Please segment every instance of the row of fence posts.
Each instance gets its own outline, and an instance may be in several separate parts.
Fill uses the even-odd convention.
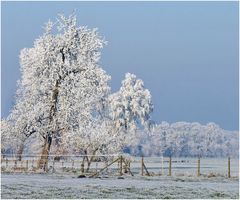
[[[30,169],[29,168],[29,160],[26,160],[25,165],[26,170]],[[5,162],[5,166],[7,169],[9,165],[9,161],[6,157]],[[17,164],[18,160],[14,160],[14,166],[12,167],[17,168],[18,166]],[[23,162],[25,161],[20,161],[20,166],[18,167],[23,168],[25,168],[23,166]],[[32,164],[31,167],[35,166],[34,165],[34,160],[32,160]]]
[[[102,171],[106,169],[111,165],[116,162],[119,161],[119,173],[121,177],[123,174],[123,161],[125,162],[123,158],[123,156],[121,156],[119,157],[102,169],[99,171]],[[143,177],[145,173],[143,172],[145,171],[147,176],[151,175],[150,174],[144,162],[144,158],[142,155],[141,162],[141,174]],[[168,172],[168,176],[172,176],[172,157],[169,157],[169,163]],[[229,156],[228,158],[228,171],[227,175],[229,179],[231,176],[231,161]],[[200,158],[198,158],[197,163],[197,174],[198,178],[201,174],[200,171]],[[84,163],[82,162],[80,166],[80,173],[83,174],[84,174]],[[132,175],[132,173],[130,169],[130,162],[127,164],[126,162],[125,164],[128,169]],[[8,163],[9,161],[6,157],[5,162],[5,167],[8,168]],[[26,160],[26,170],[28,170],[29,166],[29,160]],[[14,168],[17,168],[17,160],[14,160]],[[53,159],[52,165],[53,171],[55,166],[55,162]],[[72,171],[74,168],[74,160],[72,160]],[[19,161],[21,162],[20,168],[23,168],[23,161]],[[31,166],[33,169],[34,165],[34,160],[32,160],[32,164]],[[64,163],[62,160],[62,169],[64,169]],[[162,173],[163,171],[163,157],[162,159]],[[95,173],[100,173],[98,172],[97,172],[97,168]]]
[[[14,163],[13,167],[16,169],[17,167],[24,168],[27,170],[29,169],[29,160],[25,160],[25,167],[23,166],[24,160],[20,161],[16,160],[10,160],[6,158],[5,161],[5,167],[8,168],[9,166],[9,162],[11,161],[15,162]],[[84,171],[84,165],[81,161],[80,170],[80,171]],[[35,160],[30,160],[32,161],[31,164],[31,168],[34,168],[34,164]],[[52,163],[52,168],[55,169],[55,160],[53,160]],[[74,168],[74,160],[72,160],[72,164],[71,167],[73,171]],[[64,161],[62,161],[61,164],[62,169],[64,169]],[[20,166],[19,167],[18,162],[20,162]],[[3,164],[3,159],[1,160],[2,162]]]
[[[145,164],[144,163],[144,158],[142,155],[141,162],[141,175],[144,176],[144,170],[146,171],[146,175],[149,176],[149,173]],[[168,175],[168,176],[172,176],[172,158],[170,155],[169,160]],[[230,157],[228,157],[228,170],[227,177],[230,178],[231,178],[231,164]],[[197,175],[198,177],[201,176],[200,169],[200,158],[198,158],[197,163]],[[163,159],[162,161],[162,173],[163,171]]]

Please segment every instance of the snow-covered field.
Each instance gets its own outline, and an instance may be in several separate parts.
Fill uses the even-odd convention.
[[[30,175],[24,174],[2,174],[1,196],[3,199],[12,198],[23,198],[27,199],[42,198],[120,198],[186,198],[239,198],[238,187],[238,179],[214,178],[178,177],[169,177],[165,176],[157,177],[147,177],[133,176],[135,177],[125,176],[123,180],[116,177],[102,178],[76,178],[76,176],[72,176],[37,174]]]

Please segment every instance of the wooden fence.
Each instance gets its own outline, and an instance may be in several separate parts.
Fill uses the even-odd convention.
[[[46,169],[45,173],[76,173],[83,177],[87,176],[90,177],[95,177],[100,176],[103,174],[109,174],[116,175],[120,177],[124,175],[128,175],[135,176],[133,175],[150,176],[176,176],[189,174],[190,170],[192,176],[196,176],[199,177],[203,176],[212,177],[221,175],[231,179],[231,161],[230,157],[225,160],[225,165],[222,161],[220,173],[214,172],[214,168],[201,166],[201,162],[205,158],[191,158],[192,161],[196,160],[189,165],[188,158],[173,158],[154,157],[157,162],[151,162],[152,158],[146,157],[125,157],[121,155],[104,155],[96,156],[96,158],[91,164],[89,171],[86,171],[87,164],[83,158],[86,155],[76,156],[68,156],[60,156],[60,159],[57,160],[53,159],[55,157],[49,157],[48,165]],[[14,157],[5,156],[4,158],[1,158],[1,172],[6,172],[14,173],[21,172],[30,173],[45,172],[37,168],[37,164],[38,156],[23,156],[22,160],[20,161]],[[210,168],[213,170],[206,171]],[[236,174],[233,176],[238,177]],[[211,166],[211,163],[208,164]]]

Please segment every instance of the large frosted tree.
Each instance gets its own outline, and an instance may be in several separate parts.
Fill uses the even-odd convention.
[[[35,41],[33,48],[22,49],[20,57],[22,75],[21,84],[28,96],[24,99],[36,112],[32,113],[30,110],[27,114],[30,119],[37,119],[38,122],[31,127],[43,138],[43,145],[38,167],[45,168],[53,140],[57,146],[62,144],[62,135],[77,131],[98,115],[104,107],[104,100],[109,91],[109,87],[107,83],[110,78],[99,65],[100,54],[100,50],[106,42],[102,39],[98,34],[96,29],[91,30],[86,27],[77,27],[76,16],[72,15],[67,18],[61,15],[56,23],[47,22],[44,34]]]

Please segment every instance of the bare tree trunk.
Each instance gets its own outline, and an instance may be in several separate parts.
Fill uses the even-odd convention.
[[[64,131],[64,129],[62,129],[58,131],[54,134],[52,139],[54,140],[53,144],[51,145],[54,145],[54,153],[53,151],[54,155],[55,155],[53,159],[56,160],[58,160],[59,161],[61,157],[61,155],[64,155],[65,151],[64,153],[64,149],[62,149],[62,140],[61,135],[63,135]]]
[[[22,160],[22,156],[24,148],[24,143],[23,141],[20,145],[20,146],[17,151],[17,157],[20,162]]]
[[[229,165],[231,165],[230,161],[230,157],[228,157],[228,178],[231,178],[231,166]]]
[[[199,155],[197,162],[197,176],[200,176],[200,157]]]
[[[48,158],[51,145],[52,141],[52,138],[50,134],[47,134],[49,135],[45,138],[42,150],[40,159],[38,160],[37,167],[39,169],[44,169],[42,170],[47,171],[48,165]]]
[[[88,158],[87,163],[86,173],[87,172],[89,172],[90,167],[91,163],[91,159],[89,160]]]
[[[84,164],[85,159],[87,163],[87,167],[86,172],[88,172],[90,167],[90,161],[87,154],[88,154],[87,151],[88,150],[84,150],[85,157],[84,155],[82,163]]]
[[[89,172],[90,166],[92,162],[95,157],[95,155],[98,149],[95,149],[90,157],[90,160],[89,158],[86,154],[86,158],[87,164],[86,172]],[[85,153],[87,153],[86,151]]]
[[[42,150],[40,159],[38,161],[38,169],[42,169],[45,171],[47,171],[48,158],[50,150],[51,145],[52,143],[52,139],[54,130],[50,130],[44,138],[44,143],[43,148]],[[56,115],[57,107],[58,92],[59,81],[56,81],[55,87],[53,91],[52,101],[52,105],[50,109],[49,120],[49,125],[53,123],[54,117]]]

